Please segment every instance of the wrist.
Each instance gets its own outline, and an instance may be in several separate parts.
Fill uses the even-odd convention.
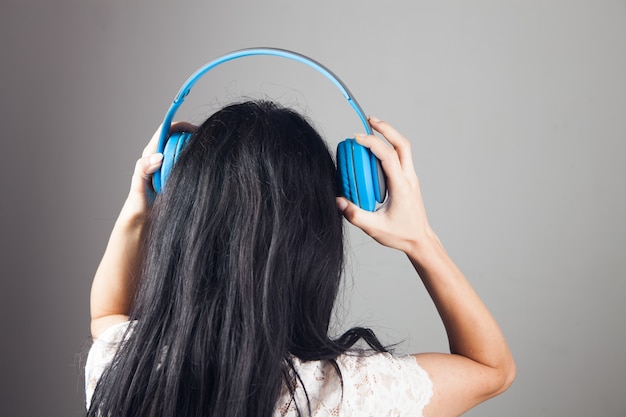
[[[432,229],[428,229],[423,236],[410,242],[408,248],[405,252],[413,264],[421,269],[448,257],[447,253],[438,237]]]
[[[127,200],[123,206],[120,212],[116,221],[116,227],[121,227],[127,229],[142,229],[145,224],[146,224],[148,216],[146,211],[139,208],[131,200]]]

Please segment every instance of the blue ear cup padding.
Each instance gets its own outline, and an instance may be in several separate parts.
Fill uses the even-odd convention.
[[[170,135],[163,150],[163,161],[160,170],[154,173],[153,181],[153,185],[156,192],[160,192],[164,187],[174,165],[182,151],[184,146],[192,135],[190,132],[175,132]]]
[[[368,150],[362,146],[357,144],[354,139],[349,139],[354,163],[354,180],[357,190],[357,194],[359,198],[359,206],[364,209],[370,211],[374,211],[375,207],[375,194],[373,186],[372,169]]]
[[[350,140],[346,140],[339,143],[337,147],[337,169],[339,180],[340,193],[345,197],[355,204],[359,205],[359,197],[357,191],[354,175],[354,162],[352,156],[351,144],[348,141]]]
[[[375,157],[372,163],[372,153],[366,148],[360,145],[353,139],[346,139],[338,144],[337,149],[337,166],[341,191],[344,196],[363,209],[370,211],[374,211],[376,206],[376,202],[382,202],[381,195],[384,195],[384,181],[384,176],[379,176],[378,160]]]

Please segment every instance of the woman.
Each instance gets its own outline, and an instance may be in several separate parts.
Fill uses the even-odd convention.
[[[89,416],[246,416],[299,415],[305,416],[408,415],[440,416],[457,415],[508,388],[515,376],[514,363],[503,336],[493,318],[448,256],[428,224],[408,141],[387,124],[371,117],[370,126],[385,137],[392,147],[373,135],[357,135],[356,140],[379,157],[387,178],[389,194],[387,203],[375,213],[365,212],[338,195],[334,163],[322,139],[300,115],[267,102],[247,102],[226,107],[209,118],[195,132],[175,166],[162,193],[152,202],[150,176],[161,165],[162,155],[155,154],[158,131],[136,164],[130,190],[94,279],[91,298],[92,335],[95,341],[86,368]],[[451,354],[420,354],[402,357],[391,356],[368,329],[356,328],[333,340],[327,333],[343,267],[342,216],[384,245],[406,253],[429,292],[443,320],[450,342]],[[188,124],[174,124],[171,130],[192,129]],[[354,348],[362,339],[370,348]]]

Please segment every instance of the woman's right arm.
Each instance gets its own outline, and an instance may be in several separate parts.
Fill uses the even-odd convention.
[[[430,295],[444,324],[450,345],[450,354],[427,353],[414,355],[419,364],[431,375],[435,393],[430,405],[426,410],[426,415],[439,416],[457,416],[478,404],[503,392],[511,385],[515,377],[515,364],[505,339],[495,320],[462,273],[450,258],[438,240],[433,236],[433,242],[424,242],[421,247],[407,253]]]
[[[512,383],[515,377],[515,364],[505,339],[495,320],[462,273],[447,254],[438,238],[429,225],[421,195],[418,179],[413,166],[410,143],[387,123],[371,118],[370,125],[385,137],[392,147],[373,135],[356,135],[357,142],[370,149],[380,159],[387,178],[389,193],[387,202],[375,213],[365,212],[341,197],[338,203],[348,221],[363,230],[383,245],[401,250],[407,255],[427,289],[441,317],[449,339],[450,354],[428,353],[414,355],[420,366],[428,372],[434,387],[434,395],[424,412],[424,416],[458,416],[478,404],[505,391]]]

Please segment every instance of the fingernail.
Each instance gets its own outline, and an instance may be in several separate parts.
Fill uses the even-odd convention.
[[[365,138],[367,135],[363,133],[355,133],[354,136],[356,138]]]
[[[379,123],[381,120],[373,116],[369,116],[368,119],[370,121],[375,123]]]
[[[337,206],[340,211],[344,211],[348,204],[346,200],[342,198],[337,198]]]
[[[155,165],[160,164],[163,158],[163,154],[161,153],[158,153],[150,155],[149,160],[149,164],[151,165]]]

